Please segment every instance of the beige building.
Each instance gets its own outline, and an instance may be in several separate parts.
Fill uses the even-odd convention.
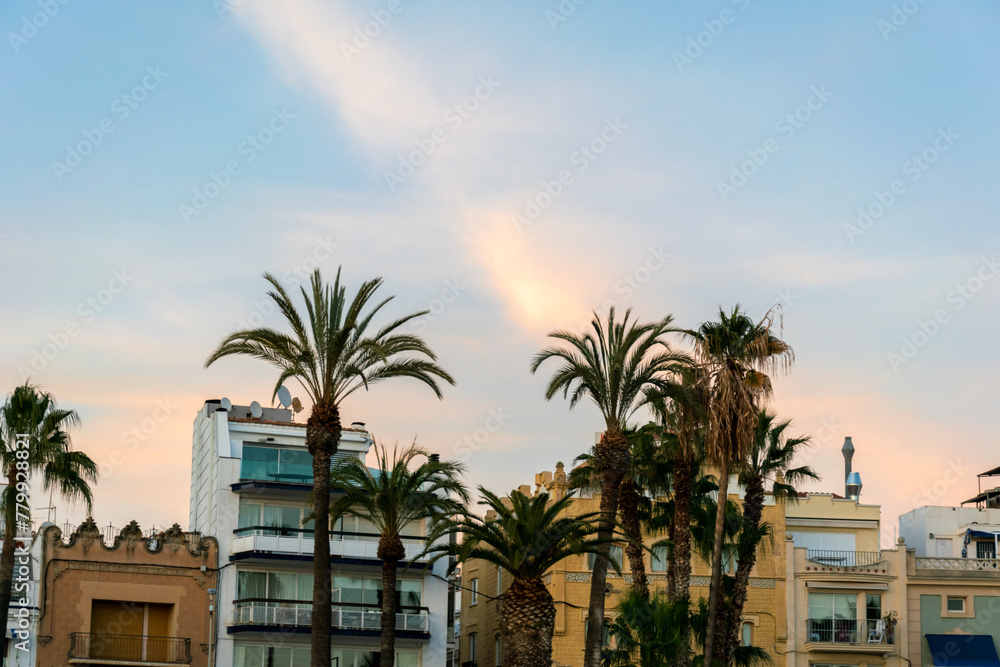
[[[461,627],[460,647],[462,664],[489,667],[500,666],[499,618],[496,599],[510,584],[510,578],[490,563],[474,560],[463,565],[462,574]],[[582,555],[568,558],[546,576],[546,585],[556,601],[556,616],[553,643],[553,665],[575,667],[583,663],[585,633],[593,556]],[[775,658],[785,651],[786,621],[782,602],[784,598],[786,549],[773,547],[766,539],[751,578],[747,602],[745,606],[743,635],[747,641],[766,650]],[[631,585],[632,577],[621,546],[614,546],[612,555],[623,561],[623,573],[608,572],[609,594],[606,606],[606,623],[610,623],[620,595]],[[544,491],[559,499],[568,491],[564,464],[558,463],[555,472],[537,473],[534,492],[527,484],[519,488],[527,495]],[[650,588],[654,593],[666,590],[666,559],[646,553],[645,559]],[[708,564],[695,557],[692,565],[691,594],[694,599],[708,595],[710,572]],[[784,502],[769,502],[763,517],[773,527],[776,545],[784,544]],[[584,493],[572,504],[570,514],[575,516],[599,510],[600,495]],[[663,538],[648,539],[649,545]],[[737,500],[739,494],[733,494],[730,499]]]
[[[215,538],[183,532],[177,524],[163,534],[145,538],[135,521],[121,531],[111,544],[106,544],[94,521],[88,519],[65,542],[58,526],[43,528],[39,578],[38,667],[54,667],[58,665],[136,665],[140,666],[189,665],[196,667],[208,665],[210,645],[215,641],[210,632],[209,593],[216,585],[218,548]]]

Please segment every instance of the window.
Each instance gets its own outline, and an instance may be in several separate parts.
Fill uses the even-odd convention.
[[[965,613],[965,597],[955,597],[949,596],[947,599],[947,611],[950,613]]]
[[[745,647],[752,646],[753,634],[753,625],[748,622],[742,623],[741,632],[741,644]]]
[[[380,652],[358,649],[349,649],[333,647],[331,651],[331,661],[332,667],[368,667],[379,665]],[[417,667],[418,661],[417,653],[413,651],[396,651],[396,667]],[[243,667],[238,665],[235,667]]]
[[[240,478],[246,480],[276,481],[287,482],[312,483],[312,460],[307,450],[284,448],[255,446],[244,443],[242,456]]]
[[[604,619],[602,626],[602,647],[610,647],[610,638],[611,640],[610,631],[611,623],[609,619]]]
[[[871,621],[876,621],[880,620],[882,616],[881,607],[881,595],[877,594],[868,594],[866,597],[866,620]]]
[[[651,565],[650,570],[653,572],[663,572],[667,571],[667,561],[668,555],[666,547],[661,546],[659,547],[654,547],[651,558]]]
[[[313,583],[313,574],[298,574],[275,572],[263,572],[240,570],[237,576],[237,600],[282,600],[282,605],[273,604],[267,606],[288,606],[295,601],[305,604],[311,604]]]
[[[478,578],[472,578],[470,582],[470,606],[477,604],[478,600]]]
[[[808,642],[864,643],[858,632],[857,613],[858,596],[854,594],[828,594],[810,593],[808,597]]]
[[[976,555],[977,559],[996,559],[996,546],[994,541],[976,541]]]
[[[256,645],[237,645],[234,650],[234,667],[310,667],[310,647],[272,647]],[[349,664],[353,667],[353,661],[349,663],[340,662],[341,665]]]
[[[502,594],[502,590],[503,570],[501,567],[498,567],[497,572],[496,590],[496,594],[498,597]]]
[[[616,545],[610,545],[609,559],[617,564],[621,567],[623,560],[623,547]],[[587,556],[587,567],[589,570],[593,570],[596,559],[596,554],[590,552]]]
[[[471,662],[476,663],[477,661],[477,633],[472,631],[469,635],[469,656]]]
[[[495,667],[502,667],[502,656],[501,639],[498,635],[495,639]]]

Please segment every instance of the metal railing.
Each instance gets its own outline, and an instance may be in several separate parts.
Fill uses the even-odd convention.
[[[1000,560],[996,559],[956,558],[945,558],[917,557],[915,564],[916,569],[924,569],[950,571],[989,571],[993,572],[1000,571]]]
[[[256,600],[254,601],[236,601],[234,623],[238,625],[264,625],[306,627],[310,626],[312,617],[312,605],[307,603],[283,602]],[[371,631],[378,632],[381,628],[381,610],[376,606],[353,605],[346,603],[334,603],[331,624],[333,628]],[[429,632],[429,620],[428,611],[424,609],[418,610],[396,613],[396,629],[402,631]]]
[[[870,552],[862,551],[851,551],[819,550],[807,549],[806,558],[811,561],[837,567],[861,567],[873,565],[885,561],[881,551]]]
[[[839,644],[891,644],[892,640],[885,621],[876,620],[835,619],[807,619],[806,624],[806,642],[825,642]]]
[[[235,529],[232,545],[232,553],[240,553],[254,551],[311,555],[314,551],[313,531],[305,529],[257,526]],[[378,542],[379,538],[377,534],[331,531],[330,552],[332,557],[351,558],[377,559]],[[411,543],[404,543],[406,561],[415,561],[424,549],[423,538],[404,536]]]
[[[71,645],[68,655],[69,659],[93,659],[97,661],[125,661],[129,662],[187,664],[191,663],[190,639],[184,638],[135,635],[121,635],[86,633],[71,633]]]

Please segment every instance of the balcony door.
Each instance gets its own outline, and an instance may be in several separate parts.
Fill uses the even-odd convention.
[[[174,605],[143,603],[124,601],[95,600],[92,602],[89,656],[112,660],[151,661],[167,662],[170,643],[164,639],[170,636],[170,616]]]

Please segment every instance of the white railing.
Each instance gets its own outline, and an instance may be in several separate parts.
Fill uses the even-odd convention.
[[[265,625],[306,627],[311,625],[312,613],[312,605],[302,605],[288,604],[281,606],[265,603],[237,604],[234,615],[234,623],[238,625]],[[348,629],[378,631],[381,629],[381,612],[376,609],[339,607],[332,610],[332,627],[339,629]],[[416,613],[396,613],[396,630],[428,632],[429,619],[427,611]]]
[[[917,569],[941,570],[946,571],[1000,571],[1000,559],[946,558],[917,557],[915,565]]]
[[[249,534],[233,536],[232,553],[256,551],[305,555],[312,555],[314,551],[314,540],[310,533],[299,533],[285,536],[261,534],[267,530]],[[378,541],[372,539],[346,540],[330,540],[330,553],[332,557],[348,558],[377,559]],[[423,544],[404,544],[405,560],[410,561],[416,560],[423,550]]]

